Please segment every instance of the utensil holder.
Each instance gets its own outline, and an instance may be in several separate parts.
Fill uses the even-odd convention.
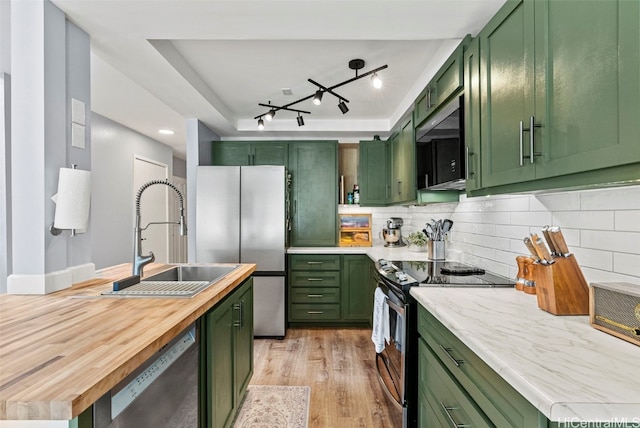
[[[574,256],[571,254],[566,257],[556,257],[554,263],[547,265],[536,263],[534,274],[537,299],[539,308],[555,315],[589,315],[589,292],[587,282]]]
[[[428,260],[445,260],[445,241],[439,241],[429,240],[427,244]]]

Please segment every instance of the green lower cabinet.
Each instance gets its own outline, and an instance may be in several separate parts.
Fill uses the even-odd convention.
[[[202,338],[205,358],[204,375],[205,387],[200,390],[206,394],[206,427],[213,428],[226,428],[230,426],[241,404],[253,372],[253,294],[252,279],[250,279],[204,316],[203,331]]]
[[[370,325],[373,311],[373,292],[375,284],[370,271],[371,260],[365,255],[346,255],[294,254],[288,256],[288,320],[291,325],[322,325],[326,326],[345,325]]]

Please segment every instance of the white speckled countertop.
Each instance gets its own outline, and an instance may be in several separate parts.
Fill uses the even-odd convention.
[[[640,347],[634,345],[592,328],[586,316],[555,316],[538,309],[536,297],[519,292],[514,289],[461,289],[421,288],[413,287],[410,294],[515,389],[552,421],[601,421],[624,420],[633,426],[640,426]]]
[[[376,260],[383,258],[388,260],[427,261],[427,251],[418,251],[415,246],[394,247],[374,246],[370,247],[291,247],[287,249],[287,254],[367,254],[371,259]]]

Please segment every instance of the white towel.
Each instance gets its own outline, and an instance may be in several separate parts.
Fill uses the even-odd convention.
[[[386,301],[386,297],[382,289],[378,287],[375,291],[374,298],[373,325],[372,335],[371,338],[375,346],[376,353],[381,353],[385,346],[385,340],[389,340],[390,336],[389,327],[389,307]]]

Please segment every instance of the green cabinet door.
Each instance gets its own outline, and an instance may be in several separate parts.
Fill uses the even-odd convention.
[[[536,178],[545,178],[632,163],[640,162],[639,123],[640,77],[638,65],[639,48],[640,2],[624,0],[596,1],[583,0],[570,2],[539,0],[534,2],[536,27],[535,46],[536,70],[535,121],[541,126],[534,131],[535,152]],[[634,119],[630,117],[629,112],[635,112]]]
[[[388,142],[377,140],[372,141],[361,141],[359,145],[359,176],[358,180],[360,189],[360,206],[381,206],[387,204],[389,179],[388,170]]]
[[[369,268],[370,266],[370,260],[368,256],[364,255],[343,255],[342,278],[341,282],[342,286],[342,312],[344,320],[359,321],[369,321],[373,312],[373,297],[374,293],[371,285]]]
[[[526,137],[524,129],[528,126],[527,119],[533,110],[533,81],[534,77],[533,50],[533,1],[509,0],[480,33],[480,86],[481,96],[482,186],[487,187],[535,179],[535,170],[533,164],[524,163]]]
[[[390,202],[395,203],[410,201],[416,199],[415,147],[413,123],[412,117],[402,122],[398,132],[390,139],[391,161],[390,176],[391,174],[390,187]]]
[[[218,141],[213,143],[213,165],[222,166],[274,165],[280,165],[287,166],[287,160],[288,156],[287,147],[287,143],[274,141],[251,142],[249,141]]]
[[[292,142],[289,146],[290,171],[292,175],[292,223],[291,246],[336,246],[337,236],[337,141],[311,141],[309,142]]]
[[[464,133],[466,162],[465,166],[466,170],[466,191],[473,191],[481,188],[481,146],[480,121],[481,117],[480,110],[480,62],[479,39],[473,39],[464,54],[464,80],[465,84],[464,99],[464,111],[465,129]]]
[[[205,385],[201,390],[206,391],[206,427],[226,428],[230,427],[241,404],[253,372],[253,282],[251,278],[205,315],[203,334],[205,368],[203,378]]]
[[[241,142],[225,142],[221,141],[213,143],[213,165],[220,166],[246,166],[251,164],[251,146],[249,143]]]
[[[226,300],[206,316],[207,372],[207,389],[208,404],[207,420],[210,427],[229,427],[235,415],[235,405],[236,393],[234,385],[234,336],[233,332],[235,319],[232,301]]]

